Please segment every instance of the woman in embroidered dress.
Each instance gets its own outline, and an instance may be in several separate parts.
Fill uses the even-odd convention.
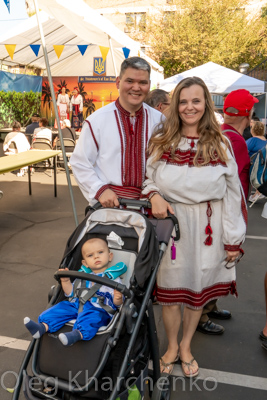
[[[80,96],[78,87],[75,87],[73,93],[70,104],[70,111],[72,111],[71,126],[73,128],[77,130],[81,128],[82,127],[83,119],[83,99],[81,95]]]
[[[60,120],[62,120],[62,121],[67,118],[68,118],[69,110],[69,96],[66,92],[66,87],[62,86],[61,90],[61,94],[60,92],[57,99],[57,103],[59,114]]]
[[[144,183],[143,194],[150,198],[153,215],[158,218],[165,218],[168,211],[177,215],[182,236],[178,242],[169,244],[160,268],[157,279],[157,298],[159,303],[163,305],[163,319],[168,340],[168,349],[161,359],[161,372],[172,373],[174,363],[180,357],[183,372],[186,377],[198,375],[198,365],[191,352],[191,341],[199,321],[203,306],[211,300],[230,294],[237,295],[235,265],[243,251],[240,247],[244,240],[246,229],[246,205],[238,176],[236,163],[231,154],[227,140],[221,133],[215,118],[212,100],[205,83],[199,78],[194,77],[185,79],[178,84],[174,92],[167,119],[154,132],[149,145],[149,158],[147,164],[147,179]],[[178,347],[178,333],[181,321],[181,304],[184,304],[183,327],[183,337]],[[171,260],[171,248],[174,244],[176,248],[176,259]]]

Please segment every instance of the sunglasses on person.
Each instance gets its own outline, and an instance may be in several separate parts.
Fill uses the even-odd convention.
[[[226,269],[230,269],[234,267],[239,263],[242,258],[244,254],[245,253],[240,253],[238,257],[233,261],[230,261],[230,260],[226,262],[225,267]]]

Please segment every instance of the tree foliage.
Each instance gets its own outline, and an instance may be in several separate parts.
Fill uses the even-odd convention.
[[[164,67],[166,77],[170,76],[210,61],[237,70],[239,65],[244,62],[248,63],[251,69],[266,58],[267,40],[266,17],[261,14],[249,14],[244,10],[249,0],[174,0],[173,2],[176,6],[176,12],[164,12],[147,19],[147,27],[146,34],[149,39],[151,47],[150,55]]]
[[[10,127],[15,120],[20,122],[24,126],[29,122],[31,117],[33,113],[40,113],[41,99],[41,93],[37,92],[37,93],[31,91],[23,93],[19,92],[12,91],[8,92],[0,91],[0,127]]]

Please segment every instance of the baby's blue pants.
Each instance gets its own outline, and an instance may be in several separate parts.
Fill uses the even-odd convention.
[[[41,323],[45,323],[49,326],[48,332],[56,332],[66,323],[73,319],[77,319],[72,329],[78,329],[82,334],[84,340],[89,340],[93,338],[96,334],[100,327],[108,325],[111,319],[110,315],[106,311],[101,308],[94,307],[88,300],[85,304],[82,311],[78,314],[79,302],[78,297],[75,302],[63,301],[50,308],[46,310],[39,316],[38,321]]]

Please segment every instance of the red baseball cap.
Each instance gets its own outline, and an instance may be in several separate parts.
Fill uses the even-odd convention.
[[[259,102],[259,100],[251,95],[249,91],[244,89],[240,89],[230,92],[225,99],[223,109],[224,113],[230,116],[249,116],[250,112],[254,105],[254,104]]]

